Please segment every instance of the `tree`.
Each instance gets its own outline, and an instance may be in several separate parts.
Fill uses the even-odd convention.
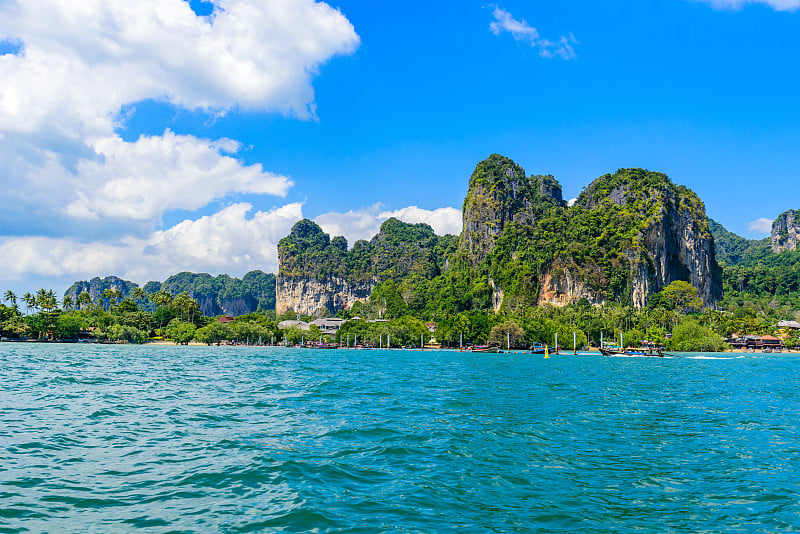
[[[213,322],[195,331],[195,339],[200,342],[209,345],[215,344],[219,345],[221,341],[231,339],[231,332],[227,324],[220,323],[217,319]]]
[[[188,292],[183,292],[173,298],[170,305],[170,307],[185,321],[194,323],[194,315],[198,309],[198,304],[196,300],[188,296]]]
[[[147,338],[147,332],[132,326],[129,326],[116,324],[109,327],[106,332],[106,336],[113,341],[123,341],[140,344],[144,342]]]
[[[11,302],[12,306],[16,306],[17,302],[17,298],[15,293],[11,290],[7,290],[4,297],[6,302]]]
[[[71,309],[73,304],[72,299],[69,295],[65,295],[62,300],[62,304],[64,309]]]
[[[84,291],[77,296],[77,302],[80,309],[82,310],[89,306],[92,302],[91,296],[88,292]]]
[[[178,344],[186,345],[193,339],[196,331],[195,326],[177,319],[173,319],[166,327],[165,332],[166,337]]]
[[[32,308],[36,309],[36,298],[31,292],[27,292],[23,295],[22,299],[26,306],[26,310],[29,314],[31,309]]]
[[[296,327],[290,327],[290,328],[283,330],[283,337],[286,342],[294,344],[300,343],[304,338],[308,340],[308,333]]]
[[[488,340],[489,344],[495,346],[506,346],[509,341],[512,348],[518,348],[522,346],[525,338],[525,331],[514,321],[509,320],[494,326],[490,332]]]
[[[160,290],[160,291],[150,294],[149,298],[157,307],[157,312],[159,308],[165,308],[172,302],[173,298],[172,294],[168,291],[164,289]],[[160,319],[159,329],[163,329],[164,319],[164,315],[162,312]]]
[[[716,352],[724,350],[728,347],[721,336],[715,333],[710,329],[703,326],[695,319],[685,318],[673,331],[672,337],[667,343],[667,349],[684,352]]]
[[[146,300],[147,296],[146,293],[142,287],[137,287],[133,290],[132,295],[133,299],[137,301],[141,301]]]
[[[676,280],[661,290],[663,297],[676,309],[683,313],[692,310],[698,311],[702,309],[703,305],[702,300],[699,298],[697,289],[689,283],[681,280]]]
[[[54,336],[58,339],[69,339],[73,340],[78,338],[81,330],[83,329],[85,325],[84,321],[80,316],[71,314],[61,314],[56,320],[53,329]]]

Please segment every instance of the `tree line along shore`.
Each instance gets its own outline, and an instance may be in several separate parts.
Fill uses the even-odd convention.
[[[290,311],[277,317],[274,311],[260,311],[235,317],[221,316],[209,317],[199,311],[198,303],[185,292],[175,295],[163,289],[149,295],[139,287],[126,297],[111,289],[94,299],[86,291],[73,300],[68,295],[59,300],[53,291],[43,289],[19,296],[8,290],[0,307],[0,336],[5,340],[74,341],[128,343],[163,341],[179,344],[194,342],[209,344],[298,344],[304,341],[346,344],[358,343],[371,346],[416,347],[434,340],[443,347],[458,347],[462,344],[485,344],[524,349],[538,343],[552,343],[557,336],[563,349],[599,346],[602,339],[613,341],[622,336],[626,345],[636,346],[646,341],[664,345],[668,350],[713,352],[731,349],[728,340],[746,334],[778,336],[789,350],[800,348],[800,330],[779,328],[775,318],[746,307],[733,310],[704,308],[695,288],[686,282],[674,282],[650,298],[648,306],[638,309],[617,303],[594,306],[585,301],[561,307],[546,305],[498,313],[476,310],[422,317],[412,314],[394,283],[390,281],[377,286],[369,299],[337,314],[345,320],[335,334],[324,334],[315,324],[304,330],[295,325],[280,329],[279,323],[288,319],[311,320]]]

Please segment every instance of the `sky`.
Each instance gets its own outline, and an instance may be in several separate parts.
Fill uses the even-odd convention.
[[[800,0],[536,0],[405,2],[282,0],[70,0],[0,0],[0,289],[20,293],[44,287],[63,292],[73,281],[112,274],[141,284],[183,271],[240,276],[253,269],[277,272],[277,244],[303,216],[317,221],[327,232],[354,240],[373,236],[387,217],[430,224],[438,234],[460,233],[462,205],[474,165],[495,152],[512,158],[531,174],[553,174],[562,185],[565,199],[573,198],[595,178],[619,168],[641,167],[666,173],[674,182],[688,186],[705,202],[707,214],[741,236],[762,238],[781,211],[800,208],[800,105]]]

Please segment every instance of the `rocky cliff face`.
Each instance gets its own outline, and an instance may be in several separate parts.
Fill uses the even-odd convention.
[[[585,271],[573,263],[568,265],[558,261],[543,273],[537,305],[548,304],[561,307],[579,302],[583,298],[593,304],[602,305],[607,301],[604,292],[591,288],[585,276]]]
[[[108,276],[103,278],[95,277],[88,281],[79,281],[72,284],[65,293],[65,296],[69,296],[73,302],[77,302],[78,295],[84,292],[88,292],[93,302],[98,302],[102,297],[103,292],[107,290],[113,290],[119,292],[121,298],[128,298],[139,285],[132,282],[121,279],[115,276]]]
[[[164,289],[175,295],[185,291],[190,297],[197,300],[199,310],[207,316],[226,315],[238,316],[258,311],[274,310],[275,306],[275,275],[257,271],[250,271],[241,280],[227,275],[212,276],[208,274],[183,272],[172,276],[163,282],[148,282],[143,288],[147,295]],[[94,278],[89,281],[80,281],[73,284],[65,294],[70,296],[77,303],[77,295],[87,290],[95,303],[106,289],[118,290],[122,298],[131,298],[134,290],[139,287],[136,283],[111,276],[104,278]],[[138,301],[137,305],[152,312],[156,307],[148,301]]]
[[[690,201],[671,190],[664,194],[657,213],[642,232],[644,255],[637,261],[632,262],[636,271],[633,277],[633,305],[640,308],[644,306],[649,295],[677,280],[689,281],[698,291],[698,295],[706,306],[711,306],[722,297],[722,276],[720,267],[717,263],[713,239],[711,236],[704,210],[694,210],[689,207]]]
[[[771,234],[771,248],[774,253],[779,253],[787,250],[794,251],[798,249],[798,244],[800,240],[800,211],[790,210],[783,213],[777,218],[773,224]]]
[[[622,225],[630,224],[620,236],[621,259],[628,266],[630,299],[632,305],[638,308],[645,306],[648,296],[677,280],[689,281],[697,290],[705,305],[713,305],[722,296],[722,274],[716,260],[713,240],[703,204],[695,194],[685,187],[675,185],[664,174],[635,169],[623,169],[612,175],[606,175],[596,180],[582,193],[577,202],[578,209],[608,211],[611,203],[621,209],[618,214]]]
[[[276,312],[279,316],[289,311],[295,311],[303,315],[310,315],[318,317],[333,315],[339,310],[351,308],[356,302],[367,302],[378,280],[372,280],[357,282],[350,281],[334,276],[325,279],[321,281],[311,277],[293,277],[279,276],[277,281],[276,292],[277,297]]]
[[[468,193],[463,206],[463,227],[458,248],[465,256],[473,268],[477,268],[494,249],[497,240],[511,221],[525,225],[535,221],[538,210],[547,205],[559,206],[563,204],[560,184],[550,176],[526,176],[524,169],[508,158],[496,154],[479,163],[471,176]]]
[[[299,221],[293,228],[290,234],[278,243],[279,269],[276,290],[276,308],[278,315],[292,310],[302,315],[325,316],[349,308],[356,302],[367,300],[375,286],[382,281],[418,277],[429,279],[442,273],[447,257],[447,250],[454,238],[436,236],[430,226],[423,224],[407,224],[392,218],[383,223],[379,233],[370,241],[357,241],[349,251],[346,240],[342,237],[330,238],[317,224],[309,220]]]
[[[584,190],[573,207],[565,207],[560,200],[560,192],[547,194],[541,185],[550,182],[537,178],[522,185],[534,190],[526,192],[517,188],[511,198],[500,196],[497,202],[478,202],[468,197],[465,206],[490,206],[465,216],[465,232],[462,236],[462,248],[473,254],[471,264],[487,265],[493,308],[547,303],[561,306],[585,299],[594,305],[613,300],[643,308],[649,296],[675,280],[684,280],[694,284],[705,304],[711,305],[721,297],[721,271],[715,259],[714,244],[702,202],[687,188],[675,185],[665,175],[638,169],[622,169],[597,179]],[[484,187],[470,187],[479,196],[486,196]],[[496,179],[502,185],[494,191],[515,189]],[[533,200],[513,203],[513,198]],[[491,249],[484,257],[480,254]]]

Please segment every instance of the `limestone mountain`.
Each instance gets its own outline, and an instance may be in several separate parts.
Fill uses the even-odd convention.
[[[131,296],[134,290],[139,287],[137,284],[114,276],[109,276],[105,277],[95,277],[87,281],[79,281],[72,284],[65,292],[63,296],[69,296],[72,302],[77,302],[78,295],[85,292],[89,294],[93,301],[97,301],[102,298],[104,292],[110,290],[118,292],[121,298],[127,298]]]
[[[800,211],[792,210],[788,210],[780,215],[773,223],[771,233],[771,247],[773,252],[778,253],[785,251],[794,251],[798,249],[798,244],[800,241]]]
[[[305,219],[295,224],[289,235],[278,243],[279,267],[276,291],[276,310],[279,315],[291,310],[304,315],[328,315],[350,307],[356,302],[365,301],[379,282],[419,277],[426,279],[436,277],[444,271],[449,253],[455,245],[455,236],[437,237],[429,225],[404,223],[391,217],[381,225],[380,232],[370,241],[358,240],[349,251],[346,239],[340,236],[331,239],[315,222]]]
[[[529,175],[513,160],[494,154],[477,165],[469,180],[469,190],[463,206],[463,228],[460,237],[437,238],[429,228],[389,220],[371,242],[357,242],[349,252],[344,238],[331,239],[311,221],[301,221],[279,245],[278,314],[289,309],[308,314],[329,313],[367,299],[377,283],[393,279],[412,312],[430,316],[477,309],[510,309],[547,303],[563,305],[584,299],[597,304],[612,300],[643,307],[651,294],[678,279],[693,283],[706,305],[716,302],[722,295],[721,271],[715,257],[715,246],[702,201],[688,188],[674,184],[666,175],[641,169],[622,169],[599,178],[586,187],[574,206],[564,205],[560,184],[552,176]]]
[[[675,280],[689,281],[697,288],[704,303],[711,304],[722,296],[721,272],[715,258],[714,244],[702,202],[687,188],[673,184],[664,174],[638,169],[620,169],[616,173],[603,175],[586,187],[572,208],[557,204],[541,205],[533,224],[510,223],[502,233],[494,250],[485,260],[489,270],[489,282],[493,290],[493,307],[544,304],[566,305],[584,299],[597,304],[612,300],[628,303],[636,307],[645,306],[648,296]]]
[[[757,240],[747,239],[728,231],[720,224],[710,220],[710,224],[717,246],[717,256],[723,268],[724,298],[722,304],[727,308],[753,311],[759,309],[779,310],[789,316],[800,307],[800,250],[783,249],[779,247],[777,253],[773,251],[771,238]],[[782,214],[773,225],[773,230],[786,225],[788,217]]]
[[[197,299],[200,311],[209,316],[228,314],[237,316],[261,310],[275,310],[275,275],[257,271],[250,271],[241,280],[227,275],[212,276],[208,274],[183,272],[172,276],[163,282],[152,281],[143,286],[144,292],[149,295],[163,289],[170,291],[173,295],[186,291],[190,297]],[[77,296],[83,292],[88,292],[93,301],[98,302],[105,290],[110,289],[119,291],[121,298],[131,298],[134,290],[139,287],[136,283],[110,276],[103,278],[93,278],[92,280],[75,282],[64,294],[70,296],[73,302],[77,302]],[[146,301],[139,304],[146,309],[155,308]]]
[[[544,209],[551,206],[563,206],[561,185],[551,176],[526,176],[524,169],[508,158],[495,154],[478,164],[470,178],[468,193],[463,206],[463,228],[460,239],[459,248],[474,269],[479,267],[485,257],[493,251],[497,240],[502,234],[508,224],[514,222],[521,225],[530,225],[536,223],[537,215]]]
[[[729,231],[713,219],[709,218],[709,227],[714,237],[717,261],[724,266],[734,266],[755,261],[760,261],[772,254],[769,238],[758,240],[747,239]]]

